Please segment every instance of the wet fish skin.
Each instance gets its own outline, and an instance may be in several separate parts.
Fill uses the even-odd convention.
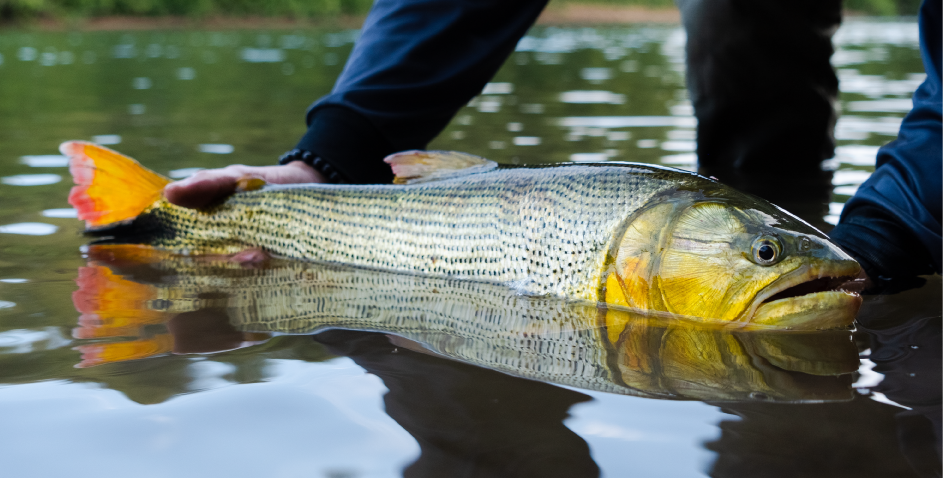
[[[857,274],[861,267],[821,232],[766,201],[736,191],[713,180],[670,168],[630,163],[564,164],[498,169],[494,162],[463,153],[412,151],[387,158],[402,185],[339,185],[317,184],[274,186],[238,193],[206,211],[180,208],[160,198],[160,189],[169,181],[119,153],[89,143],[69,142],[60,147],[69,157],[76,184],[69,199],[97,235],[107,235],[113,243],[144,243],[184,253],[234,253],[256,246],[276,255],[408,273],[501,283],[527,295],[564,297],[747,326],[816,329],[849,326],[860,304],[860,296],[837,289],[836,284]]]
[[[783,278],[801,282],[823,277],[855,276],[860,267],[814,228],[770,204],[698,175],[653,166],[607,163],[596,165],[563,165],[535,168],[510,168],[414,185],[337,186],[333,185],[278,186],[237,194],[215,209],[197,212],[162,202],[138,220],[157,223],[153,229],[165,234],[144,241],[173,250],[232,253],[248,247],[260,247],[277,255],[402,272],[502,283],[530,295],[551,295],[728,322],[756,323],[801,329],[840,327],[851,323],[861,299],[840,291],[824,291],[813,297],[784,299],[772,304],[762,302],[776,288],[787,288]],[[780,246],[782,258],[774,264],[758,264],[751,257],[751,243],[767,235]]]
[[[379,269],[512,284],[524,293],[600,301],[600,288],[615,241],[627,218],[657,195],[680,188],[696,188],[709,179],[652,166],[607,164],[505,169],[458,178],[406,186],[388,185],[356,186],[318,185],[270,186],[258,191],[235,194],[217,208],[198,212],[161,202],[138,220],[161,232],[146,242],[176,251],[231,253],[250,247],[260,247],[280,256],[349,264]]]

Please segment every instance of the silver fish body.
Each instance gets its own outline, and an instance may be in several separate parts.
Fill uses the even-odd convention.
[[[252,245],[281,256],[347,264],[396,271],[510,284],[525,293],[599,301],[599,290],[611,252],[631,216],[661,194],[678,190],[720,186],[709,179],[683,172],[649,165],[608,163],[604,165],[562,165],[550,167],[503,169],[456,178],[412,185],[311,185],[269,186],[261,190],[236,194],[217,208],[197,212],[162,203],[147,214],[143,222],[156,222],[161,233],[149,242],[173,250],[235,252]]]

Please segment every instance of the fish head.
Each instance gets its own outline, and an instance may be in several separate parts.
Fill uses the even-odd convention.
[[[839,288],[860,273],[860,265],[828,239],[826,235],[793,215],[763,200],[727,189],[723,195],[690,194],[659,202],[637,213],[628,220],[622,240],[612,255],[614,269],[606,281],[606,301],[626,306],[759,328],[778,328],[802,330],[832,328],[851,325],[861,301],[860,295]]]

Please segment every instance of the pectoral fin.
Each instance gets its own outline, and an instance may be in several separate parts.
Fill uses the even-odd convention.
[[[386,157],[384,161],[391,166],[395,176],[393,184],[412,184],[437,180],[441,180],[489,171],[497,167],[497,163],[480,157],[465,153],[450,151],[423,151],[415,150],[396,153]]]

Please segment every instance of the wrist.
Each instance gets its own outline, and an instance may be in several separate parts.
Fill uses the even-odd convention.
[[[323,174],[306,163],[301,161],[293,161],[281,166],[291,171],[291,175],[300,178],[305,178],[304,182],[325,183],[329,181]]]
[[[312,170],[318,173],[323,182],[338,184],[347,183],[347,179],[329,163],[322,158],[309,151],[298,149],[294,149],[284,154],[280,159],[278,163],[285,166],[300,163],[306,165]]]

